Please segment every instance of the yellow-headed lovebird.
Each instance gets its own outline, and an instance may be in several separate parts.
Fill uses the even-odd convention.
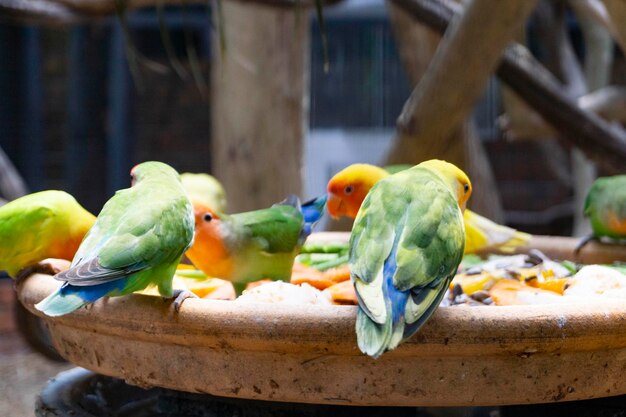
[[[452,164],[438,160],[430,160],[379,181],[367,195],[356,217],[350,239],[350,270],[359,305],[356,324],[358,345],[362,352],[376,358],[386,351],[394,349],[402,341],[413,335],[438,307],[463,257],[464,239],[463,211],[472,191],[471,184],[465,173]]]
[[[587,195],[584,205],[584,215],[589,218],[592,229],[592,234],[586,237],[581,241],[576,249],[577,253],[588,241],[599,239],[604,237],[612,239],[626,239],[626,175],[617,175],[619,176],[602,177],[597,179],[592,185]]]
[[[306,220],[297,197],[291,196],[284,201],[269,208],[230,215],[221,215],[207,207],[196,204],[194,207],[196,224],[195,243],[185,254],[195,266],[210,276],[232,281],[238,293],[244,288],[246,283],[263,279],[283,280],[289,281],[291,275],[294,259],[311,230],[310,220],[313,216],[309,213]],[[324,211],[324,205],[319,205],[318,212]],[[310,205],[308,210],[313,210],[316,205]],[[184,275],[184,271],[178,272]]]
[[[182,173],[180,176],[182,183],[192,203],[197,203],[210,208],[216,212],[221,213],[225,213],[227,208],[226,195],[222,185],[216,178],[208,174],[202,173]]]
[[[173,297],[172,279],[182,255],[192,242],[194,233],[194,219],[192,206],[181,183],[178,173],[168,165],[158,162],[145,162],[134,167],[131,172],[132,184],[131,188],[118,191],[105,205],[74,256],[70,269],[55,275],[56,279],[65,282],[60,288],[34,307],[50,316],[57,316],[69,313],[104,296],[119,296],[143,289],[155,284],[163,297]],[[182,300],[177,299],[174,307],[178,309]]]
[[[95,221],[95,216],[88,212],[70,195],[62,191],[50,190],[35,193],[13,200],[0,208],[0,270],[5,270],[11,276],[15,278],[19,275],[28,275],[27,271],[31,271],[41,261],[47,258],[57,258],[71,260],[76,252],[83,238]]]
[[[328,196],[327,209],[331,217],[337,218],[344,216],[354,218],[368,192],[378,181],[389,176],[391,172],[400,172],[408,168],[405,164],[383,168],[367,164],[353,164],[333,176],[327,186]],[[511,252],[517,247],[522,246],[528,242],[530,235],[496,223],[469,210],[465,210],[464,217],[466,236],[465,253],[473,253],[489,249],[497,249],[504,252]]]

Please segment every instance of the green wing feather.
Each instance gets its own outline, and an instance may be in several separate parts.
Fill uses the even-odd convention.
[[[292,252],[298,245],[299,236],[304,224],[304,220],[300,211],[295,207],[288,205],[277,205],[269,208],[255,211],[236,214],[230,216],[230,222],[233,228],[236,232],[232,237],[238,240],[238,244],[244,241],[253,241],[261,247],[265,252],[272,253],[279,253]]]
[[[244,283],[267,278],[277,280],[289,280],[294,260],[299,251],[301,243],[301,234],[304,227],[304,219],[300,209],[299,202],[295,196],[281,203],[265,209],[222,217],[222,238],[231,255],[234,269],[230,278],[235,284],[237,291],[242,290]]]
[[[77,270],[77,274],[61,275],[58,277],[75,285],[91,285],[105,282],[162,264],[176,262],[182,253],[180,249],[185,247],[192,241],[193,227],[193,219],[189,202],[180,185],[159,181],[147,181],[134,187],[119,191],[103,208],[94,227],[90,230],[73,261],[72,266],[84,265],[83,271]]]

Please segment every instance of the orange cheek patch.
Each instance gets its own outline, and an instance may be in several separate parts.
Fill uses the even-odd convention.
[[[617,216],[614,212],[608,212],[608,225],[611,231],[624,235],[626,235],[626,218],[621,218]]]
[[[49,257],[61,259],[72,260],[82,240],[82,235],[78,238],[74,239],[70,239],[58,240],[52,243],[50,249]]]
[[[200,269],[208,275],[212,277],[228,278],[232,273],[233,265],[228,252],[222,241],[212,233],[209,225],[197,229],[194,244],[187,252],[187,256],[196,267]]]

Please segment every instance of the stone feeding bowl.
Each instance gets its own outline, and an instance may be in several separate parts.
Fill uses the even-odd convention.
[[[177,314],[171,302],[160,297],[136,294],[103,300],[64,317],[47,318],[32,307],[60,284],[49,276],[34,274],[18,288],[20,300],[28,309],[46,320],[56,347],[62,356],[79,366],[144,387],[158,386],[183,391],[246,399],[323,404],[391,406],[467,406],[536,403],[584,399],[626,394],[626,302],[603,300],[585,304],[494,307],[441,307],[415,336],[395,350],[375,360],[358,351],[354,330],[356,306],[336,306],[259,304],[242,304],[232,301],[188,299]],[[626,248],[597,244],[588,245],[577,260],[573,254],[574,238],[534,237],[529,245],[556,259],[571,259],[587,263],[606,263],[626,259]],[[347,239],[347,234],[319,233],[313,239],[324,240]]]

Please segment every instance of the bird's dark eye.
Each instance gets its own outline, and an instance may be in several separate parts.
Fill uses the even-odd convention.
[[[347,185],[349,186],[346,186],[344,190],[345,194],[349,195],[350,194],[353,192],[353,188],[352,185]]]
[[[464,192],[466,193],[468,192],[470,187],[469,184],[465,183],[467,184],[464,184]]]
[[[203,217],[203,220],[207,222],[210,222],[213,218],[212,214],[208,213],[205,213]]]

